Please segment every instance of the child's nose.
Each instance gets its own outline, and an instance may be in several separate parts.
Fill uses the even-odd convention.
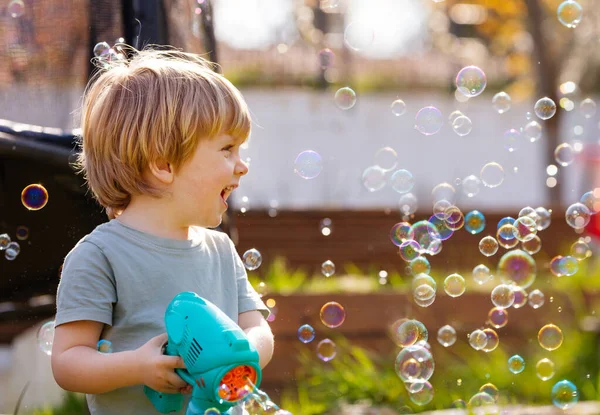
[[[242,176],[247,174],[249,170],[248,164],[244,161],[240,159],[236,165],[235,173],[238,175]]]

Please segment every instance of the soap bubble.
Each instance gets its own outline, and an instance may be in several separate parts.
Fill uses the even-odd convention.
[[[415,195],[411,193],[406,193],[401,196],[398,202],[399,210],[402,215],[410,215],[416,212],[418,205],[418,201]]]
[[[489,311],[488,316],[488,321],[493,327],[497,328],[501,328],[505,326],[508,322],[508,312],[504,308],[498,307],[494,307]]]
[[[360,21],[353,21],[347,25],[344,31],[344,41],[349,48],[355,51],[360,51],[368,49],[372,44],[375,38],[375,33],[373,27],[370,25]]]
[[[589,98],[585,98],[580,104],[580,110],[582,114],[583,114],[585,118],[591,118],[595,115],[596,111],[596,105],[595,101]]]
[[[411,319],[402,323],[398,328],[395,334],[395,337],[398,345],[402,347],[407,347],[413,345],[419,341],[427,341],[428,337],[428,332],[425,325],[421,322],[417,320]]]
[[[447,347],[451,346],[456,342],[457,336],[455,329],[449,325],[445,325],[438,330],[437,337],[438,342],[443,346]]]
[[[477,329],[470,333],[469,338],[469,343],[473,349],[478,350],[480,350],[484,348],[487,342],[487,336],[486,334],[483,330]]]
[[[25,10],[25,5],[23,1],[21,0],[11,0],[8,5],[7,8],[7,14],[11,16],[13,18],[18,18],[22,16],[24,14]]]
[[[386,181],[386,170],[385,170],[378,166],[370,166],[365,169],[362,176],[362,181],[365,188],[371,192],[379,191],[385,187]]]
[[[396,192],[401,193],[406,193],[410,191],[414,187],[415,181],[414,177],[410,171],[403,169],[401,169],[394,172],[391,177],[391,183],[392,187]]]
[[[433,224],[437,231],[439,235],[439,240],[444,241],[448,239],[452,236],[454,232],[448,225],[444,220],[439,218],[432,214],[428,221]]]
[[[47,191],[42,185],[38,184],[30,184],[24,188],[21,194],[21,201],[24,206],[29,210],[35,211],[43,208],[47,204],[49,196]]]
[[[480,173],[480,178],[483,183],[486,187],[493,188],[500,186],[503,182],[505,177],[505,173],[502,166],[495,162],[491,162],[484,165]]]
[[[493,402],[497,402],[499,398],[500,394],[499,390],[498,390],[497,386],[492,383],[486,383],[480,387],[479,392],[488,394],[495,401]]]
[[[308,324],[303,324],[305,325],[300,326],[297,332],[298,338],[302,343],[308,343],[312,341],[315,337],[315,331],[313,327]]]
[[[538,341],[541,347],[549,351],[556,350],[562,345],[563,341],[563,334],[561,329],[557,326],[553,324],[547,324],[540,329],[538,333]]]
[[[537,232],[537,225],[534,219],[529,216],[522,216],[517,218],[513,225],[513,234],[516,239],[522,242],[530,240],[534,238]]]
[[[536,374],[542,381],[546,381],[550,379],[554,376],[555,372],[555,365],[552,360],[547,358],[543,358],[537,362],[536,367]]]
[[[491,300],[493,304],[497,307],[502,308],[507,308],[511,306],[514,302],[515,297],[514,292],[511,285],[506,284],[500,284],[494,288],[491,293]]]
[[[399,248],[399,254],[402,259],[407,262],[410,262],[415,259],[420,255],[421,247],[416,241],[412,240],[407,240],[401,244]]]
[[[499,343],[499,337],[496,331],[490,328],[487,328],[483,330],[487,338],[487,341],[485,345],[481,350],[488,353],[494,350],[498,347]]]
[[[537,267],[534,259],[527,253],[519,249],[515,249],[504,254],[499,261],[497,267],[497,272],[503,280],[523,288],[527,288],[532,285],[536,278]]]
[[[318,58],[321,69],[326,69],[330,67],[333,63],[335,55],[334,54],[330,49],[326,48],[325,48],[318,52]]]
[[[487,82],[486,75],[479,67],[473,66],[467,66],[459,71],[455,80],[458,91],[463,95],[470,98],[480,95],[485,89]]]
[[[0,234],[0,251],[5,250],[8,246],[10,244],[11,240],[10,236],[6,233],[2,234]]]
[[[555,115],[557,109],[556,105],[553,100],[547,97],[543,97],[537,101],[534,107],[534,111],[537,116],[542,120],[546,120],[550,118]]]
[[[528,138],[531,143],[538,141],[541,137],[542,133],[542,128],[540,124],[536,121],[534,120],[526,124],[523,131],[526,138]]]
[[[582,229],[589,224],[591,217],[591,212],[584,204],[580,203],[575,203],[567,208],[565,216],[568,225],[575,229]]]
[[[206,410],[203,415],[220,415],[221,413],[218,409],[213,407]]]
[[[452,204],[455,202],[456,194],[456,189],[450,184],[445,182],[437,185],[432,189],[432,201],[434,204],[440,201],[444,200]]]
[[[321,233],[324,236],[328,236],[331,234],[332,228],[332,222],[330,218],[325,218],[321,220],[319,225]]]
[[[433,213],[436,218],[446,221],[449,217],[450,212],[448,212],[448,208],[452,207],[452,204],[446,200],[442,200],[435,202],[433,208]]]
[[[97,350],[102,353],[113,353],[112,344],[109,340],[104,339],[102,339],[98,341],[97,346]]]
[[[500,229],[503,225],[510,224],[508,225],[513,225],[515,221],[515,219],[511,217],[503,217],[498,223],[497,228]],[[512,232],[510,232],[510,235],[512,235]]]
[[[421,256],[414,259],[409,263],[411,274],[414,276],[424,273],[425,274],[429,274],[431,270],[431,266],[429,260],[425,257]]]
[[[332,301],[327,303],[323,305],[320,311],[320,318],[322,323],[326,326],[330,328],[336,328],[342,325],[345,319],[346,315],[344,308],[340,304],[336,302]]]
[[[519,240],[515,238],[514,234],[515,230],[514,226],[507,223],[498,228],[496,235],[496,238],[500,246],[506,249],[510,249],[515,247],[519,242]]]
[[[304,179],[313,179],[317,177],[321,172],[323,168],[323,162],[321,156],[317,152],[310,150],[301,152],[296,158],[295,161],[295,173],[299,176]]]
[[[572,244],[571,249],[571,255],[578,260],[583,260],[591,256],[592,252],[589,246],[585,241],[581,239]]]
[[[579,396],[577,388],[573,383],[567,380],[563,380],[556,383],[553,387],[551,393],[552,401],[555,406],[559,408],[564,410],[569,408],[573,406],[578,402]]]
[[[52,349],[55,331],[55,321],[53,320],[45,323],[40,327],[36,335],[37,343],[40,348],[46,355],[51,356],[52,354]]]
[[[414,295],[415,300],[424,301],[430,300],[433,297],[435,297],[437,287],[437,283],[432,277],[425,273],[421,273],[414,276],[412,283],[413,297]]]
[[[322,263],[321,269],[322,273],[325,277],[329,277],[335,274],[335,265],[331,260],[327,260]]]
[[[433,358],[431,354],[427,348],[417,345],[412,345],[402,349],[398,354],[395,361],[395,371],[402,381],[407,382],[424,381],[429,380],[433,373],[435,366]]]
[[[416,120],[415,128],[421,133],[428,136],[435,134],[440,130],[443,125],[443,118],[442,114],[439,109],[432,106],[421,108],[416,115],[415,122]]]
[[[426,220],[422,220],[417,222],[412,225],[410,232],[414,235],[414,239],[421,247],[421,253],[430,253],[432,249],[435,245],[441,241],[441,236],[437,229],[435,225],[430,222]]]
[[[502,114],[510,110],[512,102],[511,97],[505,92],[496,93],[492,99],[492,104],[495,110],[500,114]]]
[[[395,168],[397,164],[397,152],[393,148],[389,147],[385,147],[378,150],[375,155],[375,165],[380,168],[386,171],[389,171]]]
[[[600,213],[600,189],[595,189],[594,191],[590,191],[583,194],[579,202],[583,204],[588,208],[592,214]]]
[[[467,405],[467,407],[471,413],[479,415],[495,415],[499,414],[494,398],[485,392],[479,392],[472,396]]]
[[[564,167],[569,166],[575,159],[575,152],[573,148],[570,144],[566,143],[562,143],[557,146],[554,152],[554,156],[557,163]]]
[[[540,231],[547,229],[550,226],[551,222],[551,213],[546,208],[542,207],[539,207],[535,209],[535,210],[540,220],[537,227],[537,230]]]
[[[433,399],[434,393],[433,387],[430,382],[426,381],[418,381],[410,383],[409,392],[409,397],[411,401],[417,405],[422,406],[428,404]]]
[[[352,108],[355,104],[357,99],[355,91],[348,87],[341,87],[335,94],[334,99],[335,103],[340,109],[344,110],[348,110]]]
[[[328,339],[324,339],[319,342],[317,346],[317,355],[321,360],[326,362],[332,360],[336,355],[336,345],[332,340]]]
[[[404,114],[406,111],[407,107],[404,101],[400,99],[396,99],[398,100],[393,101],[391,105],[391,109],[392,113],[396,116],[400,116]]]
[[[466,283],[464,279],[461,275],[455,273],[446,277],[444,281],[444,289],[447,294],[452,297],[459,297],[465,292],[466,288]]]
[[[94,56],[98,58],[107,56],[111,50],[110,45],[106,42],[99,42],[94,46],[93,51]]]
[[[465,136],[469,134],[472,130],[472,123],[471,119],[466,116],[462,115],[456,118],[452,123],[452,128],[455,133],[460,136]]]
[[[519,149],[521,140],[521,135],[519,131],[514,129],[510,129],[504,133],[503,142],[504,140],[504,146],[509,152],[513,152]]]
[[[262,255],[257,249],[253,248],[248,250],[244,253],[242,258],[244,265],[247,269],[251,271],[255,270],[261,266],[262,260]]]
[[[563,275],[560,269],[560,260],[564,257],[560,255],[556,255],[558,256],[553,257],[551,261],[550,262],[550,269],[552,273],[553,274],[558,277],[562,277]]]
[[[571,276],[577,273],[579,265],[577,259],[572,256],[564,256],[559,261],[558,266],[560,273],[564,276]]]
[[[8,244],[5,249],[5,258],[10,261],[14,260],[19,255],[21,248],[20,250],[20,245],[16,242],[13,241]]]
[[[524,251],[532,255],[538,253],[541,249],[542,244],[541,239],[536,234],[532,239],[525,241],[522,242],[521,246]]]
[[[475,196],[479,193],[480,189],[481,181],[476,175],[470,175],[462,180],[462,189],[464,194],[471,198]]]
[[[583,10],[581,6],[577,1],[573,0],[566,0],[559,5],[557,9],[557,16],[560,23],[566,27],[571,28],[575,28],[579,24],[582,19],[583,15]]]
[[[519,355],[514,355],[509,358],[508,363],[509,371],[515,374],[522,373],[525,368],[525,360]]]
[[[478,264],[480,265],[475,266],[472,272],[472,274],[474,281],[481,285],[485,283],[490,280],[492,276],[488,267],[482,264]]]
[[[481,232],[485,227],[486,222],[483,214],[476,210],[469,212],[465,217],[465,229],[472,234],[476,234]]]
[[[482,238],[479,243],[479,249],[482,254],[489,257],[489,256],[493,256],[498,250],[499,245],[497,241],[494,237],[490,236],[485,236],[487,237]]]
[[[541,307],[545,302],[545,296],[541,290],[537,289],[531,291],[528,296],[528,302],[530,306],[534,309],[537,309]]]
[[[16,228],[15,235],[18,240],[24,241],[22,240],[27,240],[29,236],[29,228],[25,226],[19,226]]]
[[[517,286],[513,286],[513,290],[515,294],[515,300],[513,304],[513,308],[517,309],[522,307],[527,303],[528,295],[526,291],[521,287]]]

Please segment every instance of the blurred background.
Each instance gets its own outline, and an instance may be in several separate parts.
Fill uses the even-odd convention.
[[[120,0],[0,0],[0,230],[21,245],[12,259],[0,259],[0,412],[11,413],[20,400],[21,412],[85,413],[80,397],[64,393],[53,382],[46,348],[40,346],[40,326],[53,318],[61,263],[74,244],[106,218],[69,164],[76,153],[78,110],[84,87],[95,67],[90,63],[97,45],[104,41],[118,60],[118,43],[170,45],[206,56],[243,92],[253,116],[252,136],[241,152],[251,169],[234,194],[222,230],[229,233],[247,264],[258,259],[260,267],[248,266],[250,279],[273,312],[271,324],[276,337],[276,354],[265,372],[263,388],[276,404],[296,414],[343,413],[409,413],[458,407],[483,388],[502,405],[553,405],[552,385],[565,378],[577,386],[579,401],[599,400],[598,322],[600,274],[595,256],[600,226],[599,114],[595,111],[600,81],[600,12],[593,0]],[[403,221],[413,225],[450,206],[457,207],[465,219],[436,250],[424,253],[439,294],[430,305],[415,303],[412,285],[415,267],[401,256],[392,226]],[[497,277],[483,283],[474,280],[472,268],[483,264],[495,275],[501,256],[515,248],[527,251],[537,267],[537,280],[526,290],[540,289],[546,299],[509,311],[512,323],[499,327],[489,323],[490,291],[500,282]],[[405,318],[421,321],[429,330],[428,345],[437,364],[430,385],[436,396],[412,393],[401,381],[393,362],[405,344],[398,340],[400,325]],[[489,256],[479,243],[485,235],[498,239],[497,225],[501,218],[527,216],[526,206],[551,216],[545,225],[537,224],[535,246],[500,241],[500,249]],[[19,200],[22,189],[35,182],[48,189],[48,204],[41,210],[27,210]],[[564,344],[552,352],[537,342],[538,329],[551,322],[563,328]],[[467,339],[473,330],[488,327],[502,339],[492,350],[475,350]],[[444,278],[454,272],[465,277],[466,293],[455,298],[444,289]],[[331,325],[322,320],[321,307],[332,300],[341,306],[344,324]],[[446,348],[436,335],[446,324],[455,328],[456,344]],[[517,353],[528,363],[519,376],[507,369],[507,359]],[[554,362],[553,376],[543,381],[535,364],[546,357]],[[316,337],[307,343],[298,330],[303,324],[311,325]],[[585,204],[588,213],[573,213],[573,204]],[[319,349],[328,338],[337,348]],[[576,258],[559,267],[561,257]],[[555,114],[543,100],[555,103]]]

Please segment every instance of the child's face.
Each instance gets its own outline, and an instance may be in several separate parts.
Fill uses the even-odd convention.
[[[248,172],[248,165],[241,160],[239,153],[241,142],[228,135],[223,135],[214,138],[200,141],[191,159],[183,165],[175,175],[171,188],[176,210],[175,214],[180,215],[184,226],[192,226],[215,227],[221,223],[222,217],[228,206],[226,201],[234,188],[238,186],[241,177]]]

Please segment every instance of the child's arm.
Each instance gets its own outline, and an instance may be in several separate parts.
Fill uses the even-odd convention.
[[[274,337],[268,323],[260,312],[256,310],[245,312],[238,314],[238,325],[243,329],[249,340],[257,350],[259,354],[259,364],[262,369],[268,364],[272,357],[274,349]]]
[[[186,368],[180,356],[168,356],[163,354],[162,347],[167,342],[167,334],[164,333],[151,339],[138,349],[112,353],[102,353],[97,351],[96,346],[104,323],[86,320],[59,325],[55,330],[51,361],[54,378],[60,387],[68,391],[92,394],[99,394],[138,384],[144,384],[159,392],[168,393],[187,393],[191,391],[186,382],[175,373],[174,368]]]

